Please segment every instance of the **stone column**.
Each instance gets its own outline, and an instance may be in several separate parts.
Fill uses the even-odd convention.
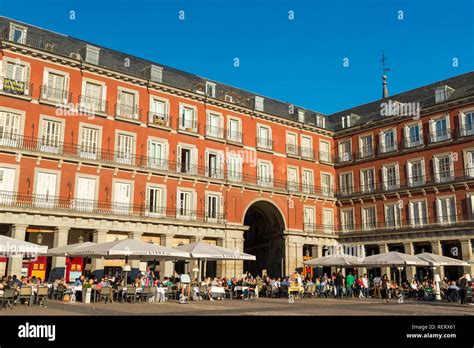
[[[381,267],[381,275],[387,274],[388,278],[391,279],[391,274],[390,267]],[[380,244],[379,247],[379,252],[380,254],[385,253],[389,251],[388,246],[387,244]]]
[[[443,255],[442,250],[442,246],[441,241],[437,240],[436,241],[432,241],[430,242],[432,251],[433,254],[442,255]],[[444,266],[439,266],[438,265],[437,270],[439,273],[441,279],[445,278],[444,277]]]
[[[203,269],[201,269],[201,265],[199,261],[200,260],[192,260],[189,265],[191,279],[194,279],[197,275],[199,281],[201,280],[202,276]],[[190,243],[196,243],[202,241],[203,237],[199,236],[193,236],[189,238]],[[216,269],[217,276],[221,276],[219,272],[220,266],[218,261],[217,263],[217,271]],[[192,270],[196,268],[200,269],[198,270],[200,271],[196,273]],[[218,240],[217,246],[218,245],[220,245]]]
[[[131,281],[140,274],[140,260],[129,260],[129,265],[131,266],[131,270],[130,275]],[[143,232],[138,231],[134,231],[129,233],[128,234],[128,238],[131,239],[136,240],[140,240],[141,242],[141,237],[143,233]]]
[[[164,276],[169,277],[173,275],[173,262],[171,261],[166,261],[160,260],[160,280],[163,280]],[[167,235],[161,235],[160,237],[161,245],[163,246],[172,248],[173,246],[173,240],[174,236],[166,234]]]
[[[104,272],[104,260],[101,258],[92,258],[91,263],[91,271],[96,277],[100,279],[103,276]],[[93,242],[96,243],[105,243],[106,241],[106,236],[109,231],[107,230],[94,230],[93,235]]]
[[[10,276],[16,275],[19,279],[21,276],[23,258],[22,256],[13,256],[8,258],[7,276],[12,275]],[[25,241],[26,233],[26,229],[28,225],[15,224],[15,225],[10,226],[10,237],[23,241]]]
[[[416,273],[416,267],[412,266],[408,266],[405,268],[406,272],[407,281],[410,282],[411,282],[413,278]],[[410,255],[414,255],[414,247],[412,242],[406,242],[408,243],[404,243],[404,251],[405,253]]]
[[[49,280],[52,281],[59,278],[65,277],[66,258],[57,256],[58,257],[52,257],[51,271],[49,276]],[[68,240],[68,236],[70,228],[68,227],[57,227],[54,232],[54,239],[53,246],[54,248],[63,246],[67,245]]]
[[[473,259],[472,242],[469,238],[465,240],[461,240],[461,247],[462,257],[464,261],[472,261]],[[463,272],[471,275],[471,277],[474,276],[474,265],[472,264],[469,266],[464,266],[463,268]]]
[[[365,245],[360,245],[360,255],[356,255],[358,256],[356,257],[363,258],[366,256],[366,250]],[[358,267],[359,275],[362,275],[367,274],[367,268],[365,267]]]

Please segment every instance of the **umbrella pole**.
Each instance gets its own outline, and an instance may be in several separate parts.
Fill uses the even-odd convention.
[[[128,271],[125,271],[125,276],[124,285],[127,286]],[[128,256],[126,256],[125,259],[125,265],[128,265]]]

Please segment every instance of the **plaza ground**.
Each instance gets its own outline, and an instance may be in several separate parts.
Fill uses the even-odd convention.
[[[474,305],[466,305],[430,302],[406,301],[400,304],[394,300],[388,304],[383,303],[379,300],[371,299],[366,300],[352,299],[302,299],[290,304],[287,299],[275,299],[262,298],[248,301],[234,300],[216,301],[212,302],[206,301],[191,302],[187,304],[180,304],[176,302],[154,303],[110,303],[106,304],[102,303],[96,304],[66,303],[55,301],[47,301],[45,307],[19,305],[11,309],[4,309],[0,312],[0,316],[9,315],[57,315],[61,316],[88,315],[161,315],[168,316],[183,315],[187,316],[198,315],[276,316],[295,316],[299,315],[318,316],[332,315],[355,316],[402,315],[412,316],[435,315],[447,316],[454,315],[469,315],[474,316]]]

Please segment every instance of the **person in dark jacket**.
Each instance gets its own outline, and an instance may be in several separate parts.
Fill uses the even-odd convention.
[[[336,297],[338,298],[342,298],[342,293],[344,285],[344,281],[345,277],[343,275],[341,271],[337,274],[337,275],[334,282],[335,283],[336,291]]]
[[[459,293],[461,301],[461,304],[466,304],[467,302],[467,292],[468,280],[468,276],[469,275],[465,274],[460,278],[459,283]]]
[[[386,300],[385,301],[387,304],[389,301],[389,280],[386,274],[385,273],[382,277],[381,282],[381,290],[382,300]]]

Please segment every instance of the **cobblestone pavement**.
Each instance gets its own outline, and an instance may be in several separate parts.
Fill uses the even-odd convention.
[[[298,300],[291,304],[285,299],[275,299],[262,298],[248,301],[236,300],[214,301],[193,301],[187,304],[180,304],[174,301],[163,303],[114,303],[84,304],[79,302],[75,303],[66,303],[55,301],[47,301],[45,307],[20,305],[0,311],[0,315],[56,315],[60,316],[79,315],[163,315],[167,316],[176,315],[242,315],[263,316],[282,315],[286,316],[301,315],[341,315],[354,316],[393,315],[474,315],[474,305],[466,305],[430,302],[406,301],[400,305],[395,300],[387,305],[380,300],[372,299],[363,300],[355,299],[306,299]]]

